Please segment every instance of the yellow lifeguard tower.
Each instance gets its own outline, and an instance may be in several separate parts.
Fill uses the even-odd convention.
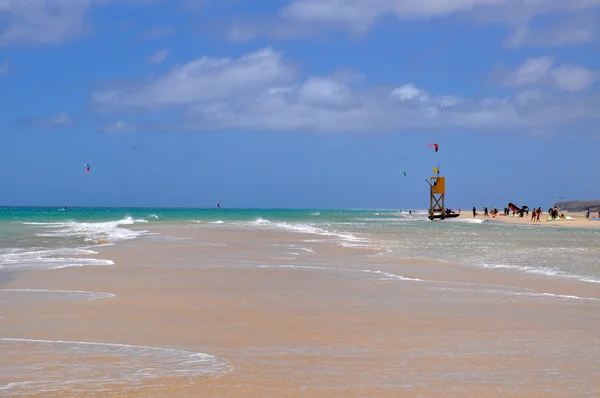
[[[458,216],[458,213],[447,213],[445,206],[445,177],[439,177],[439,166],[432,170],[437,174],[424,180],[430,185],[430,202],[428,214],[428,218],[431,220],[438,219],[444,220],[446,218],[453,218]]]

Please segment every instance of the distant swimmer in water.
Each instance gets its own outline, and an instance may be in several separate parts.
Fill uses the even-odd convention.
[[[409,210],[409,215],[412,214],[412,210]]]

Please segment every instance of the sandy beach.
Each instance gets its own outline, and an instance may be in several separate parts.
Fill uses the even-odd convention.
[[[489,215],[486,219],[483,215],[484,213],[482,209],[478,209],[476,218],[472,216],[472,212],[462,211],[461,217],[491,220],[495,220],[507,223],[537,225],[550,227],[583,228],[600,228],[600,221],[585,218],[585,213],[581,212],[579,213],[561,212],[567,217],[573,218],[571,219],[567,219],[547,220],[548,215],[546,211],[540,217],[540,221],[538,222],[531,221],[531,212],[527,215],[520,217],[510,215],[506,216],[502,213],[502,209],[499,209],[500,213],[496,216]]]
[[[460,397],[468,396],[505,397],[591,397],[600,395],[600,347],[598,343],[600,290],[596,285],[508,273],[500,274],[422,259],[398,260],[379,258],[376,250],[337,246],[308,234],[223,229],[189,226],[159,226],[152,230],[162,234],[100,249],[103,256],[116,262],[114,266],[79,267],[23,273],[3,283],[1,297],[10,299],[11,289],[68,290],[109,293],[115,297],[92,300],[26,300],[2,308],[2,337],[49,341],[90,342],[165,348],[207,354],[206,374],[186,378],[161,367],[161,358],[143,360],[141,350],[90,352],[84,350],[75,356],[62,352],[65,368],[91,366],[101,377],[92,383],[69,385],[32,396],[207,397]],[[36,365],[43,375],[58,366],[53,351],[32,350],[28,342],[18,356],[0,359],[0,370]],[[134,383],[136,372],[149,365],[165,376]],[[122,383],[103,376],[116,359]],[[290,250],[298,254],[293,262],[289,261]]]

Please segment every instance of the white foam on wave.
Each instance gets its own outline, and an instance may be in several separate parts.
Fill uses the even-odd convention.
[[[57,299],[80,300],[86,300],[107,299],[116,297],[117,296],[111,293],[68,290],[58,290],[36,289],[0,289],[0,293],[6,298],[6,293],[9,293],[9,301],[11,296],[15,295],[25,295],[31,298],[37,298],[45,300],[54,298]]]
[[[69,246],[81,242],[94,245],[94,247],[112,245],[118,242],[133,239],[143,235],[154,235],[146,230],[133,230],[121,227],[127,225],[132,225],[136,223],[146,223],[146,220],[135,220],[131,217],[126,217],[120,220],[101,222],[78,222],[74,221],[56,222],[22,222],[21,224],[33,226],[42,230],[35,236],[42,237],[56,238],[60,245],[65,244]],[[58,269],[67,267],[82,266],[113,265],[114,261],[87,257],[80,257],[80,255],[98,254],[87,247],[73,248],[60,247],[51,249],[35,247],[31,248],[14,248],[0,249],[0,269],[33,269],[37,268],[48,269]]]
[[[480,265],[484,268],[493,269],[506,269],[519,271],[528,273],[533,274],[546,276],[551,277],[557,277],[577,280],[582,282],[595,283],[600,283],[600,280],[594,278],[581,276],[582,275],[574,275],[557,269],[545,267],[537,267],[521,265],[505,264],[490,264],[484,263]]]
[[[398,280],[402,281],[427,282],[424,280],[406,277],[388,272],[378,270],[364,269],[338,268],[321,266],[299,265],[292,265],[280,264],[272,265],[262,264],[256,267],[259,268],[269,268],[276,269],[280,268],[297,269],[319,270],[333,272],[342,272],[363,273],[375,275],[381,280]]]
[[[425,282],[425,280],[420,279],[416,278],[412,278],[406,277],[391,273],[383,271],[377,270],[363,269],[365,270],[361,270],[362,272],[376,274],[376,275],[380,275],[386,280],[397,280],[406,281]]]
[[[336,238],[340,238],[346,245],[349,243],[354,243],[355,245],[351,247],[364,247],[364,245],[359,245],[359,243],[363,243],[367,242],[367,240],[348,233],[332,231],[322,228],[314,226],[309,224],[299,223],[289,224],[291,223],[275,223],[276,227],[279,228],[295,232],[317,235],[326,236]]]
[[[4,354],[0,358],[0,373],[5,384],[0,384],[0,389],[13,395],[37,394],[51,392],[85,393],[133,390],[143,387],[158,387],[162,385],[161,380],[177,378],[190,381],[202,377],[220,377],[232,370],[232,366],[224,360],[205,353],[198,353],[175,349],[107,343],[25,339],[15,338],[0,338],[0,351]]]
[[[50,269],[60,269],[72,267],[80,267],[92,265],[96,266],[101,265],[114,265],[114,262],[112,260],[94,259],[93,258],[94,262],[88,261],[90,262],[82,262],[80,261],[75,263],[69,262],[51,267]],[[78,260],[93,260],[91,259],[61,259],[67,262],[67,260],[71,261]]]
[[[306,269],[325,270],[335,271],[339,271],[339,269],[337,269],[329,267],[317,266],[295,265],[287,265],[283,264],[271,265],[261,264],[256,267],[259,268],[271,268],[275,269],[280,268]]]
[[[87,265],[92,266],[113,265],[114,261],[87,257],[73,257],[81,255],[97,254],[97,252],[88,249],[76,248],[62,248],[52,249],[30,248],[26,249],[18,248],[7,248],[5,249],[0,249],[0,269],[30,269],[43,268],[48,269],[59,268],[67,266],[83,266]]]
[[[569,295],[550,293],[542,293],[534,291],[532,289],[503,286],[499,285],[499,286],[483,284],[479,284],[463,283],[466,285],[471,285],[475,289],[457,288],[437,288],[436,290],[464,293],[487,294],[493,294],[511,296],[522,296],[540,298],[551,298],[565,300],[600,301],[600,298],[586,297],[582,297],[573,295]],[[479,287],[487,287],[481,290]]]
[[[219,220],[212,222],[212,224],[224,224],[224,221],[222,220]]]
[[[481,224],[488,221],[489,220],[470,218],[463,218],[457,217],[459,218],[447,219],[447,221],[462,223],[473,224]]]
[[[356,244],[351,247],[368,247],[366,239],[358,237],[349,233],[329,230],[326,225],[317,222],[318,226],[310,224],[303,223],[276,222],[259,217],[254,220],[249,222],[234,222],[228,225],[243,227],[254,227],[259,226],[262,228],[266,228],[281,229],[289,231],[307,234],[325,236],[333,238],[337,238],[344,243],[349,244],[347,243]],[[323,241],[305,240],[305,242],[327,242]],[[194,222],[198,221],[192,220]]]
[[[391,222],[398,223],[407,222],[418,221],[422,219],[414,217],[410,217],[406,216],[408,217],[400,217],[394,218],[390,217],[368,218],[369,217],[358,218],[352,219],[357,221],[376,222]]]
[[[310,247],[299,246],[295,244],[274,244],[270,246],[277,247],[281,247],[293,250],[297,250],[309,253],[315,253],[315,251]],[[295,253],[296,256],[299,253]]]
[[[44,223],[22,223],[28,225],[36,225],[52,230],[42,233],[38,233],[37,236],[46,237],[77,237],[82,238],[87,242],[106,240],[110,242],[115,242],[134,239],[142,235],[150,233],[147,230],[137,231],[119,227],[125,225],[132,225],[137,222],[131,217],[127,217],[121,220],[104,222],[77,222],[73,221]],[[144,220],[140,222],[148,222]]]
[[[517,295],[522,295],[538,297],[546,297],[562,299],[573,300],[598,301],[600,301],[600,298],[580,297],[581,296],[568,295],[548,293],[514,293]]]

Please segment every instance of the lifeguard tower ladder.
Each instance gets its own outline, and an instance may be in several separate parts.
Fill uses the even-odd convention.
[[[436,175],[425,179],[425,181],[429,184],[430,188],[430,202],[428,216],[429,220],[439,219],[443,220],[446,218],[445,201],[445,177],[439,177],[439,164],[438,167],[433,169],[433,170]]]

